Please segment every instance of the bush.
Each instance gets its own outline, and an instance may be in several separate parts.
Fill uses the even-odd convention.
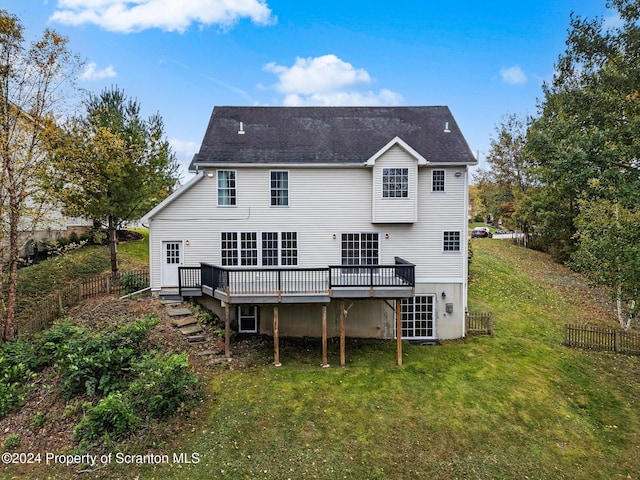
[[[0,349],[0,419],[12,411],[21,407],[24,402],[31,383],[36,374],[33,372],[41,370],[44,366],[40,359],[34,346],[20,338],[17,340],[3,344]]]
[[[62,378],[62,388],[67,400],[78,393],[85,393],[90,396],[98,394],[107,394],[125,388],[130,378],[131,363],[145,350],[145,341],[149,331],[160,321],[157,317],[147,316],[135,320],[130,324],[119,327],[109,332],[94,334],[84,331],[70,338],[65,347],[65,355],[58,357],[57,366]]]
[[[123,290],[123,294],[130,294],[138,291],[143,289],[148,286],[146,281],[142,275],[131,272],[122,275],[120,280],[120,284]]]
[[[93,442],[99,439],[104,443],[121,438],[135,431],[140,424],[140,420],[129,403],[126,397],[120,392],[113,392],[103,399],[96,405],[88,409],[87,413],[80,422],[74,429],[74,436],[81,442]]]
[[[195,373],[190,368],[187,354],[176,354],[164,355],[158,354],[154,356],[148,356],[133,366],[134,372],[138,374],[138,378],[130,384],[128,393],[133,402],[141,412],[145,412],[153,418],[164,418],[174,413],[186,402],[197,397],[198,379]]]

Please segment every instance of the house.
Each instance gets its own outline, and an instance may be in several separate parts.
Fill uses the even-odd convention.
[[[448,107],[433,107],[215,107],[200,149],[190,165],[196,176],[146,215],[143,221],[150,229],[150,267],[152,291],[159,295],[193,296],[224,319],[227,330],[273,335],[275,364],[279,364],[278,336],[314,336],[323,338],[323,365],[326,361],[326,337],[341,337],[341,365],[345,362],[344,337],[396,338],[400,364],[402,339],[429,341],[464,337],[467,300],[467,255],[468,169],[477,163]]]
[[[5,208],[0,208],[0,261],[6,261],[10,258],[11,241],[19,257],[34,257],[43,242],[51,242],[74,233],[79,235],[91,229],[93,223],[81,218],[72,218],[63,214],[62,206],[50,198],[50,194],[43,185],[43,178],[47,173],[46,155],[42,148],[42,138],[47,127],[46,122],[35,117],[11,101],[6,101],[2,114],[3,128],[3,140],[2,145],[5,171],[2,193]],[[15,211],[18,215],[11,215],[10,211]],[[9,204],[13,205],[12,209],[8,208]]]

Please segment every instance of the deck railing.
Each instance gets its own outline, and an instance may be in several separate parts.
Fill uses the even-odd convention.
[[[180,289],[209,287],[212,291],[219,290],[231,294],[268,295],[319,294],[327,293],[332,289],[344,287],[413,287],[415,283],[415,266],[397,257],[395,265],[364,265],[332,266],[321,268],[247,268],[225,267],[202,263],[200,267],[180,267]]]

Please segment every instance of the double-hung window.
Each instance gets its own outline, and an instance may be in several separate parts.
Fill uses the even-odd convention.
[[[289,171],[270,171],[271,206],[289,206]]]
[[[262,232],[262,257],[261,262],[263,266],[293,266],[297,265],[297,232]]]
[[[240,235],[241,240],[240,243],[240,254],[241,266],[258,266],[258,249],[257,236],[256,232],[241,232]]]
[[[341,264],[345,266],[354,265],[377,265],[379,258],[379,233],[342,233],[341,252]],[[344,269],[344,273],[356,273],[358,269]]]
[[[236,192],[236,171],[230,170],[217,170],[217,184],[218,206],[235,206],[237,197]]]
[[[298,257],[297,248],[297,232],[221,232],[221,266],[245,266],[249,267],[261,265],[266,267],[271,266],[296,266]]]
[[[222,266],[234,266],[238,265],[238,234],[235,232],[221,232],[221,262]]]
[[[382,198],[408,198],[409,182],[409,168],[383,168],[382,177]]]
[[[432,170],[432,192],[445,192],[445,170]]]

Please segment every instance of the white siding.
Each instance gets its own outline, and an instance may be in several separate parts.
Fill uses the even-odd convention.
[[[417,160],[411,156],[403,149],[398,146],[394,146],[377,159],[373,168],[373,206],[372,223],[412,223],[417,221],[418,191],[417,184]],[[383,198],[382,185],[383,168],[407,168],[409,173],[408,198]]]
[[[152,287],[160,287],[160,242],[170,240],[189,242],[185,247],[185,266],[197,266],[201,262],[220,263],[220,232],[225,231],[296,231],[298,236],[298,267],[319,267],[341,264],[341,234],[352,232],[378,232],[380,236],[380,263],[393,264],[395,255],[416,264],[416,277],[432,279],[453,278],[462,281],[465,275],[466,248],[466,215],[463,207],[466,184],[466,172],[462,169],[446,169],[447,192],[431,192],[431,168],[423,167],[418,170],[419,190],[417,222],[412,224],[372,223],[372,194],[374,169],[364,167],[349,168],[289,168],[290,178],[289,207],[270,207],[269,168],[238,169],[237,188],[237,207],[216,207],[216,179],[205,177],[158,213],[150,221],[151,234]],[[461,252],[443,252],[443,231],[461,231]],[[463,175],[455,177],[455,170],[463,170]]]

